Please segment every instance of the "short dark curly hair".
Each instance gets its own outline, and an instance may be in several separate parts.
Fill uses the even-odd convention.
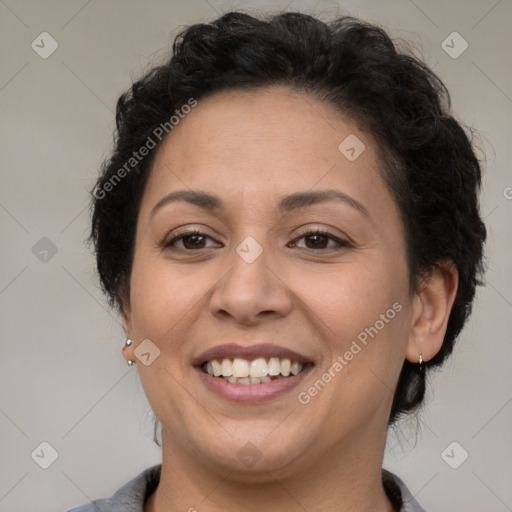
[[[479,214],[479,193],[481,185],[481,169],[470,138],[450,113],[450,96],[443,83],[427,66],[408,51],[398,49],[382,28],[348,16],[326,23],[306,14],[290,12],[259,18],[238,12],[230,12],[210,23],[196,24],[182,31],[174,40],[172,56],[166,63],[152,69],[118,99],[116,117],[116,132],[113,154],[104,164],[93,191],[91,239],[94,243],[101,285],[113,306],[129,305],[129,286],[139,205],[157,151],[165,137],[154,137],[183,106],[222,91],[255,89],[274,86],[284,86],[314,95],[345,115],[375,139],[382,164],[382,174],[399,207],[405,231],[411,291],[415,291],[419,278],[444,261],[451,260],[458,270],[459,284],[441,350],[421,370],[418,364],[404,360],[388,423],[393,424],[402,414],[418,408],[424,399],[426,371],[441,364],[453,350],[454,342],[471,311],[476,285],[481,285],[486,228]],[[133,157],[151,139],[153,147],[145,158]]]

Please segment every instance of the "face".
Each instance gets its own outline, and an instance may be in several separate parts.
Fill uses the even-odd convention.
[[[140,377],[149,402],[162,425],[163,445],[174,457],[246,474],[262,469],[284,473],[303,469],[330,458],[362,454],[384,438],[394,390],[406,352],[412,316],[403,228],[396,205],[381,176],[375,142],[331,107],[308,95],[280,88],[249,92],[225,92],[203,99],[172,131],[159,150],[140,207],[130,288],[130,306],[124,310],[124,326],[135,348],[146,339],[146,364],[137,359]]]

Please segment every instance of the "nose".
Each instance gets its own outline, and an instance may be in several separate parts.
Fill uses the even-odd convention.
[[[213,315],[223,319],[229,318],[241,324],[248,325],[256,325],[265,319],[285,317],[291,311],[292,307],[291,293],[287,285],[282,279],[278,270],[271,268],[272,264],[269,252],[265,248],[258,258],[250,263],[245,260],[234,250],[229,261],[231,268],[217,284],[211,296],[210,303],[210,310]]]

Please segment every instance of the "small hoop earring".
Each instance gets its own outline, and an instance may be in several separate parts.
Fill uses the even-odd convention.
[[[133,344],[134,342],[134,341],[130,339],[126,339],[124,347],[125,346],[129,346]],[[127,365],[131,367],[131,366],[135,365],[135,361],[131,360],[127,360]]]
[[[423,362],[421,349],[420,348],[419,355],[419,368],[421,372],[422,369],[422,362]]]

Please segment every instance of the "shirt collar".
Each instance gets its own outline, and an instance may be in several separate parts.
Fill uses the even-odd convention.
[[[109,498],[95,500],[83,508],[79,507],[67,512],[143,512],[145,502],[156,489],[160,481],[161,469],[161,463],[146,469],[121,487]],[[382,469],[382,482],[387,495],[395,507],[400,512],[427,512],[419,504],[412,495],[402,480],[386,469]]]

